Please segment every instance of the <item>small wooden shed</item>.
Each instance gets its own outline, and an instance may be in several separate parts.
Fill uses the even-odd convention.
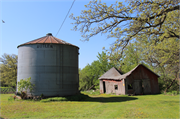
[[[105,73],[99,78],[100,82],[100,93],[108,93],[106,94],[114,93],[119,95],[122,94],[155,94],[159,93],[158,76],[159,78],[159,76],[142,64],[140,64],[130,71],[124,74],[123,75],[120,71],[113,67]]]

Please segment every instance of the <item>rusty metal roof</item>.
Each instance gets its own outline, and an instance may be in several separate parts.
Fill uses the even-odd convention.
[[[25,45],[34,44],[58,44],[71,45],[76,47],[78,47],[74,45],[62,40],[55,37],[50,33],[49,33],[47,34],[46,35],[46,36],[36,39],[26,43],[19,45],[18,47]]]
[[[142,66],[149,70],[149,71],[153,73],[157,76],[159,77],[159,76],[148,68],[142,64],[140,64],[135,67],[135,68],[128,72],[122,75],[118,72],[119,74],[114,75],[113,71],[114,72],[116,71],[113,69],[114,67],[109,70],[99,78],[97,79],[107,79],[120,80],[124,79],[128,76],[132,74],[132,72],[136,70],[139,66]],[[117,69],[116,70],[117,72]]]

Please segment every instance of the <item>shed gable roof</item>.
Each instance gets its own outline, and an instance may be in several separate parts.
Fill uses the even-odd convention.
[[[108,73],[112,68],[105,73],[106,75],[103,74],[99,79],[107,79],[120,80],[124,79],[128,76],[132,74],[139,66],[143,66],[144,67],[154,74],[158,77],[159,77],[159,76],[148,68],[142,64],[140,64],[135,67],[135,68],[128,72],[122,75],[119,73],[121,75],[114,75],[116,76],[112,75],[110,74],[112,73]],[[117,70],[116,69],[116,71],[117,71]],[[108,74],[108,75],[107,76],[107,74]]]
[[[112,68],[102,75],[99,79],[117,79],[115,78],[122,75],[122,73],[120,71],[113,67]]]

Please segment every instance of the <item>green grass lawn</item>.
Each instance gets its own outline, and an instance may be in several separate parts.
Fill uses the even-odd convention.
[[[88,98],[84,101],[67,101],[45,102],[47,103],[36,101],[19,100],[17,101],[8,101],[8,99],[12,94],[0,94],[1,98],[1,110],[0,108],[1,115],[0,117],[5,118],[179,118],[180,113],[179,110],[179,95],[177,96],[170,96],[161,94],[157,95],[153,95],[131,96],[120,96],[104,94],[98,95],[100,94],[93,95],[89,94],[89,98]],[[82,93],[86,94],[85,92]]]

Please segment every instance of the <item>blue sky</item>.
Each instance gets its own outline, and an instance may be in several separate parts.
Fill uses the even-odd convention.
[[[55,36],[65,17],[73,1],[74,0],[0,0],[0,5],[1,10],[0,15],[1,20],[0,27],[0,56],[5,53],[10,54],[14,54],[18,55],[18,51],[17,46],[24,43],[44,36],[48,33],[52,33],[54,37]],[[84,5],[88,4],[90,0],[76,0],[67,18],[60,31],[56,37],[79,47],[80,48],[79,53],[80,51],[79,60],[79,68],[84,68],[88,63],[90,64],[97,59],[98,52],[101,53],[103,47],[108,48],[110,47],[110,44],[116,40],[112,38],[108,40],[105,35],[98,35],[92,38],[87,42],[83,42],[79,40],[82,39],[80,31],[75,31],[71,30],[74,26],[70,23],[75,22],[69,18],[70,14],[72,13],[76,16],[80,16],[81,10],[85,9]],[[102,0],[102,2],[106,2],[107,4],[111,4],[115,3],[115,0]],[[6,23],[1,23],[3,19]]]

